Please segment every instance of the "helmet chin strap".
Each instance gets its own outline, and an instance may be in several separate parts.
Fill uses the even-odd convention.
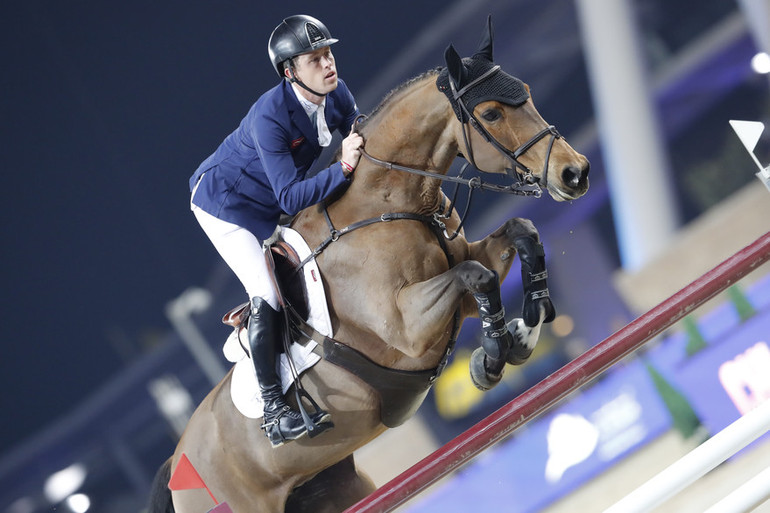
[[[291,83],[295,83],[302,88],[315,95],[321,97],[325,97],[327,93],[320,93],[310,88],[297,78],[294,72],[293,60],[288,58],[288,68],[290,76],[289,79]]]

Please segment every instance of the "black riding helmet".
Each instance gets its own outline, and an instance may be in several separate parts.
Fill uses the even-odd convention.
[[[283,71],[286,61],[290,61],[295,56],[334,44],[339,40],[333,38],[325,25],[316,18],[306,15],[294,15],[284,19],[273,31],[270,37],[268,45],[268,53],[274,68],[280,77],[284,77]],[[293,71],[291,80],[319,97],[323,95],[311,90],[294,78]]]

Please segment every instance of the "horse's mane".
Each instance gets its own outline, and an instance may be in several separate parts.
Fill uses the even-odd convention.
[[[398,94],[407,89],[417,82],[421,81],[428,77],[437,75],[444,68],[438,67],[429,70],[417,76],[413,77],[396,87],[386,94],[382,101],[379,104],[358,126],[360,129],[364,129],[371,119],[375,118]]]
[[[399,93],[407,89],[414,84],[428,77],[438,75],[443,69],[443,67],[437,67],[424,72],[417,76],[413,77],[396,87],[386,94],[377,107],[371,111],[372,112],[356,125],[356,130],[360,132],[365,129],[372,119],[374,119]],[[342,148],[340,146],[334,153],[331,159],[330,163],[334,163],[340,161]]]

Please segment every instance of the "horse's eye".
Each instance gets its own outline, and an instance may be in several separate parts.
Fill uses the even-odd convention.
[[[501,112],[497,109],[488,109],[482,113],[482,117],[487,121],[491,122],[495,121],[501,117]]]

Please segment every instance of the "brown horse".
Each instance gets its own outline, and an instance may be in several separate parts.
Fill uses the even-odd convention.
[[[335,340],[358,351],[381,368],[394,369],[408,375],[439,370],[460,322],[470,316],[493,314],[499,300],[500,286],[519,250],[525,282],[533,293],[525,308],[524,318],[510,324],[513,335],[509,345],[495,345],[495,330],[490,328],[472,374],[477,386],[488,389],[500,379],[505,362],[520,363],[532,352],[542,322],[554,313],[545,289],[534,282],[545,283],[538,234],[531,221],[514,217],[481,241],[467,242],[461,230],[457,237],[437,237],[430,221],[446,208],[440,180],[460,152],[482,171],[522,177],[532,187],[543,186],[556,200],[572,200],[587,192],[588,161],[567,144],[539,115],[524,84],[493,66],[491,21],[486,28],[478,54],[462,60],[451,46],[446,50],[447,67],[430,71],[395,89],[359,128],[371,159],[361,159],[349,188],[326,209],[316,206],[301,212],[291,224],[314,248],[333,238],[317,258],[326,289]],[[232,371],[210,393],[193,414],[173,456],[160,471],[155,492],[169,503],[166,484],[184,452],[208,489],[173,491],[173,506],[163,510],[157,501],[150,512],[205,513],[214,507],[212,496],[238,513],[291,511],[340,512],[373,491],[372,482],[355,468],[352,453],[412,413],[415,405],[394,421],[383,423],[382,394],[366,380],[324,359],[303,374],[302,385],[332,417],[335,428],[273,449],[257,421],[238,413],[229,396]],[[460,217],[455,213],[443,221],[450,233],[461,225]],[[348,231],[340,228],[379,218],[359,229]],[[484,317],[484,327],[500,328],[499,320]],[[330,226],[334,227],[345,236],[330,237]],[[492,186],[509,191],[528,188]],[[388,213],[409,213],[389,218]]]

